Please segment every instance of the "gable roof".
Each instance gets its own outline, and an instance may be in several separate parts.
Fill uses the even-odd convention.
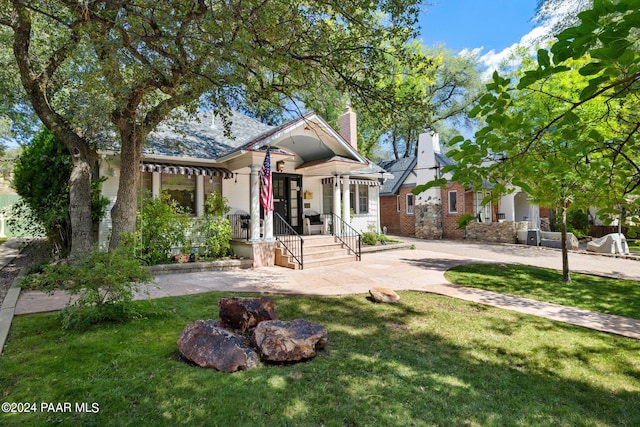
[[[417,157],[407,157],[395,160],[382,162],[378,165],[394,176],[386,180],[380,190],[380,196],[389,196],[397,193],[402,184],[415,167],[417,162]]]
[[[347,161],[368,164],[367,160],[345,141],[341,135],[327,123],[325,119],[312,111],[278,126],[272,128],[263,134],[232,151],[245,150],[265,150],[267,146],[275,144],[277,148],[297,154],[305,163],[324,161]],[[295,139],[291,138],[290,135],[295,135]],[[283,138],[286,134],[290,137]]]
[[[401,186],[409,175],[415,168],[417,164],[417,156],[413,156],[389,161],[382,162],[378,165],[383,168],[393,175],[394,177],[386,180],[380,191],[380,196],[387,196],[396,194]],[[435,159],[438,164],[442,166],[447,166],[454,165],[455,161],[449,158],[445,155],[441,153],[435,153]]]

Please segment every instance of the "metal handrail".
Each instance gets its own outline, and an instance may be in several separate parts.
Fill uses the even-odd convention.
[[[277,241],[280,242],[285,249],[298,264],[301,270],[304,266],[303,257],[303,251],[304,239],[299,234],[281,215],[274,211],[274,235]]]
[[[361,234],[339,216],[334,213],[331,213],[332,218],[331,229],[331,234],[333,235],[344,244],[346,248],[355,254],[358,261],[361,261]]]

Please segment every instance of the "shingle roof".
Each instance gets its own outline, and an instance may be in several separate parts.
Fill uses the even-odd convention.
[[[262,123],[238,112],[232,112],[229,118],[231,125],[229,135],[225,135],[225,130],[222,118],[213,116],[213,111],[199,113],[196,118],[186,121],[176,121],[161,124],[158,129],[149,135],[147,144],[144,149],[144,154],[150,154],[208,159],[214,159],[222,156],[258,138],[262,135],[273,131],[274,127]]]
[[[396,194],[401,185],[414,168],[417,161],[417,157],[406,157],[399,159],[380,163],[380,167],[391,173],[394,177],[386,180],[381,188],[380,193],[381,196]]]

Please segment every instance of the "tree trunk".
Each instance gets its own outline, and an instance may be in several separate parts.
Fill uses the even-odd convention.
[[[112,232],[109,246],[111,249],[116,248],[120,245],[123,235],[134,233],[136,224],[136,213],[138,200],[142,144],[141,137],[136,135],[134,131],[135,127],[127,127],[120,129],[121,139],[121,164],[119,182],[116,201],[111,211],[112,225]]]
[[[562,281],[565,283],[570,283],[571,281],[570,273],[569,268],[568,253],[567,242],[567,214],[566,216],[567,205],[564,201],[561,208],[561,237],[562,259]]]
[[[69,199],[70,203],[69,210],[71,226],[71,247],[70,258],[75,259],[87,253],[93,246],[93,226],[91,214],[91,187],[92,173],[97,161],[97,154],[85,143],[81,144],[74,144],[70,149],[73,160],[73,166],[69,182]]]

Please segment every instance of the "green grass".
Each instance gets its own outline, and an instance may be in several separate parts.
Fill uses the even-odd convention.
[[[230,426],[577,426],[640,425],[640,342],[512,312],[433,295],[401,291],[402,302],[396,305],[374,304],[363,295],[330,298],[290,296],[273,296],[280,319],[288,320],[302,317],[325,325],[329,331],[328,347],[311,361],[289,365],[264,365],[249,371],[227,374],[190,365],[181,359],[175,344],[184,326],[196,319],[216,318],[218,297],[231,294],[211,293],[154,300],[153,315],[124,324],[106,324],[94,326],[85,331],[62,331],[55,313],[16,317],[0,365],[0,390],[6,402],[97,402],[100,413],[41,413],[0,414],[0,425]]]
[[[640,283],[636,281],[614,279],[588,275],[571,273],[571,283],[563,283],[561,272],[553,270],[521,265],[495,264],[470,264],[454,267],[445,273],[445,278],[455,284],[482,289],[585,309],[605,313],[640,319]]]
[[[636,240],[631,240],[633,241],[627,240],[628,245],[631,252],[640,252],[640,241]]]

